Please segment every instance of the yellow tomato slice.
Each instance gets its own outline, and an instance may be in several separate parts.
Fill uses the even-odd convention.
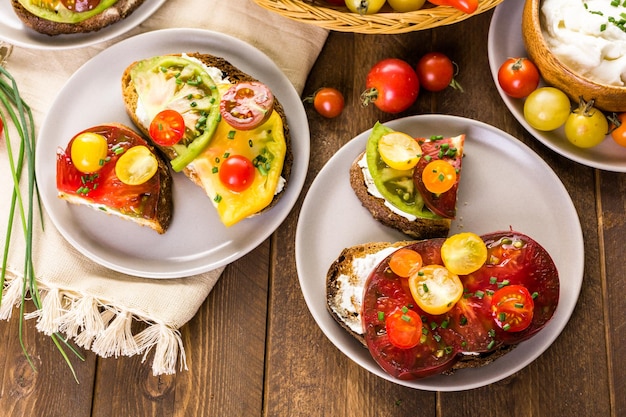
[[[456,182],[457,177],[456,168],[446,161],[437,159],[439,160],[434,160],[427,164],[422,173],[422,178],[424,185],[428,191],[437,194],[443,193],[451,189]]]
[[[132,147],[123,153],[118,160],[115,167],[115,172],[120,181],[128,185],[138,185],[144,183],[154,176],[158,168],[158,162],[155,156],[147,147],[141,145]]]
[[[423,267],[409,277],[409,285],[410,291],[417,305],[425,312],[429,314],[438,315],[448,312],[459,300],[463,294],[463,286],[458,276],[450,271],[445,267],[440,265],[428,265]]]
[[[400,132],[390,132],[381,137],[378,144],[378,151],[383,161],[390,167],[399,170],[408,170],[414,168],[422,155],[422,151],[420,145],[414,138],[407,134]]]
[[[77,136],[72,142],[70,153],[71,160],[76,169],[85,174],[97,172],[102,168],[104,161],[107,157],[108,147],[107,139],[103,136],[99,134],[91,132],[85,132]]]
[[[486,245],[480,236],[470,232],[466,232],[453,235],[446,239],[441,248],[441,255],[445,266],[453,273],[460,275],[467,275],[479,269],[486,262],[488,254]]]

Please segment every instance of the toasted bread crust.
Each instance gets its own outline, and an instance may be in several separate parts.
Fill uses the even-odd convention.
[[[62,23],[50,21],[35,15],[23,7],[18,0],[11,0],[14,11],[21,21],[27,26],[40,33],[52,36],[64,34],[72,34],[87,33],[97,31],[126,18],[145,2],[143,0],[120,0],[113,5],[97,15],[78,23]]]
[[[156,212],[153,218],[126,215],[116,210],[108,209],[106,213],[113,214],[122,218],[152,229],[160,234],[164,234],[167,230],[171,222],[173,211],[173,200],[172,193],[173,178],[168,165],[158,151],[148,144],[148,148],[156,155],[158,163],[158,167],[156,175],[158,175],[160,186]],[[58,197],[65,200],[70,203],[78,205],[90,205],[90,202],[78,195],[59,192]],[[131,128],[119,123],[108,123],[107,126],[116,127],[122,130],[135,132]]]
[[[138,95],[131,78],[131,71],[136,62],[127,67],[123,74],[121,79],[123,99],[127,113],[135,125],[149,140],[150,136],[148,131],[138,119],[135,112],[137,107],[138,99]],[[257,81],[255,78],[237,68],[223,58],[208,54],[192,53],[188,53],[186,55],[198,59],[208,66],[218,68],[225,74],[226,74],[231,82]],[[274,109],[281,118],[283,123],[284,135],[287,149],[281,175],[286,180],[285,187],[287,187],[293,163],[293,158],[290,133],[285,112],[283,106],[275,96]],[[197,185],[203,189],[202,183],[195,171],[189,168],[185,168],[182,172]],[[172,148],[159,146],[158,144],[152,143],[164,153],[168,159],[172,159],[176,156]],[[272,208],[284,194],[284,189],[283,192],[276,194],[271,202],[262,212]]]
[[[326,293],[327,309],[335,321],[365,347],[367,347],[363,334],[355,332],[346,322],[351,321],[361,321],[360,313],[349,312],[339,304],[341,299],[340,292],[348,290],[341,285],[346,281],[339,282],[339,276],[344,275],[350,276],[349,285],[363,285],[363,287],[355,289],[364,291],[365,280],[356,279],[353,263],[356,259],[361,259],[391,247],[398,248],[408,245],[415,241],[401,241],[396,243],[384,242],[376,242],[366,243],[343,249],[340,254],[331,265],[328,271],[326,279]],[[450,370],[443,373],[449,375],[460,369],[481,367],[490,363],[514,349],[517,345],[501,345],[493,351],[476,354],[469,353],[461,355],[459,359]]]
[[[445,237],[448,235],[451,223],[451,219],[428,219],[418,218],[412,221],[391,211],[385,204],[384,199],[373,196],[368,191],[362,169],[358,163],[363,156],[363,152],[352,164],[350,170],[350,183],[356,195],[364,207],[368,209],[374,218],[378,221],[387,226],[398,230],[413,239],[425,239],[439,237]]]

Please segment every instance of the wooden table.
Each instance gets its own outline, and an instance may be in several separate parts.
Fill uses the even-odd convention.
[[[0,416],[134,416],[372,416],[625,416],[626,408],[626,358],[620,357],[620,346],[626,343],[623,313],[626,308],[626,272],[623,238],[626,228],[626,176],[585,167],[552,152],[528,134],[507,110],[495,87],[488,69],[487,38],[492,11],[447,27],[396,36],[332,33],[307,81],[304,96],[323,86],[335,86],[344,92],[348,105],[339,119],[325,120],[307,106],[311,135],[311,158],[306,185],[296,206],[283,225],[258,248],[229,267],[193,320],[182,329],[190,370],[173,376],[152,377],[149,360],[143,364],[140,357],[101,359],[87,352],[85,362],[74,361],[80,383],[74,380],[49,338],[36,332],[31,322],[25,326],[25,341],[40,371],[35,374],[26,362],[18,342],[18,319],[0,323]],[[312,181],[328,159],[353,136],[371,127],[376,120],[387,121],[400,116],[438,112],[478,119],[512,134],[535,150],[557,173],[572,197],[581,221],[585,240],[585,273],[581,295],[570,321],[554,344],[531,365],[498,383],[469,391],[442,393],[414,390],[397,385],[370,374],[341,353],[323,334],[310,315],[300,289],[295,265],[294,242],[300,205]],[[423,53],[433,50],[445,51],[462,69],[457,79],[466,88],[463,94],[451,89],[435,94],[422,92],[413,108],[395,117],[360,105],[359,97],[368,68],[379,59],[392,56],[415,62]]]

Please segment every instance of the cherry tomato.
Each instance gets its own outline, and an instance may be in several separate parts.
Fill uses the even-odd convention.
[[[255,168],[252,162],[244,156],[240,155],[231,155],[224,160],[219,169],[219,178],[224,185],[232,191],[239,192],[243,191],[251,185],[255,176]]]
[[[416,66],[416,71],[419,80],[420,86],[429,91],[434,92],[442,91],[449,86],[460,89],[460,85],[454,80],[455,70],[454,63],[445,54],[438,52],[431,52],[424,55],[418,62]]]
[[[581,148],[590,148],[598,145],[605,139],[609,128],[607,119],[602,112],[593,106],[593,101],[586,102],[581,98],[579,106],[570,113],[565,123],[564,130],[566,138],[574,145]]]
[[[494,294],[491,301],[492,316],[500,328],[509,332],[516,332],[524,330],[531,324],[534,310],[534,303],[533,298],[527,288],[521,285],[510,285],[497,290]]]
[[[141,145],[137,145],[126,150],[118,159],[115,166],[115,173],[119,180],[128,185],[139,185],[145,183],[156,174],[158,167],[158,162],[154,154],[145,146]]]
[[[539,71],[533,62],[526,58],[508,58],[500,67],[498,73],[498,82],[503,91],[508,95],[515,98],[522,98],[526,97],[535,90],[538,86],[540,78]]]
[[[385,321],[386,331],[391,344],[401,349],[409,349],[418,345],[422,336],[422,321],[419,315],[413,310],[404,307],[401,309],[397,309],[386,316]]]
[[[414,69],[405,61],[396,58],[382,59],[372,67],[368,73],[366,79],[366,90],[361,97],[364,105],[368,105],[371,101],[382,111],[389,113],[398,113],[407,110],[415,101],[419,92],[419,81]]]
[[[323,87],[316,91],[313,96],[312,99],[314,107],[319,114],[327,118],[334,118],[340,115],[344,108],[345,103],[343,94],[337,89],[330,87]],[[305,101],[310,101],[310,99],[305,99]]]
[[[378,146],[378,151],[381,158],[389,167],[399,170],[408,170],[413,168],[418,162],[422,154],[421,146],[419,145],[418,141],[409,135],[404,133],[395,131],[383,135],[379,141]]]
[[[422,264],[422,258],[420,254],[413,250],[405,248],[401,248],[393,253],[389,261],[389,267],[395,274],[401,277],[406,278],[410,276],[412,271],[421,268]]]
[[[454,274],[463,275],[467,275],[478,270],[483,266],[487,259],[488,251],[486,245],[480,236],[470,232],[466,232],[453,235],[446,239],[441,248],[441,254],[444,265]]]
[[[612,121],[611,136],[616,143],[621,146],[626,147],[626,111],[615,115]]]
[[[409,279],[409,288],[412,296],[419,307],[428,314],[439,315],[450,311],[463,295],[463,286],[458,276],[450,271],[446,267],[439,265],[428,265],[421,268],[416,272],[412,273]]]
[[[435,194],[441,194],[451,189],[454,185],[456,183],[457,175],[455,167],[445,160],[438,159],[432,161],[427,164],[422,173],[422,180],[427,190]]]
[[[415,11],[421,9],[425,3],[425,0],[387,0],[387,3],[391,6],[394,11],[401,12],[406,12]]]
[[[354,13],[357,13],[361,15],[365,15],[374,14],[378,12],[382,7],[385,3],[386,0],[345,0],[345,4],[348,9]]]
[[[541,131],[549,131],[557,129],[564,124],[568,117],[571,109],[569,99],[565,93],[553,87],[540,87],[532,92],[526,99],[524,103],[524,116],[526,121],[534,128]]]
[[[258,82],[242,82],[233,86],[223,94],[220,104],[220,111],[223,118],[228,124],[237,129],[242,130],[250,130],[264,123],[271,115],[274,104],[274,97],[271,91],[265,84]]]
[[[77,170],[83,173],[91,173],[99,171],[103,167],[103,162],[107,156],[108,150],[108,144],[106,138],[99,134],[91,132],[87,132],[79,135],[72,141],[70,156],[73,164]]]
[[[172,146],[177,143],[183,138],[185,131],[185,123],[183,117],[178,111],[167,109],[158,113],[152,121],[149,128],[149,134],[153,141],[158,144],[164,146]]]

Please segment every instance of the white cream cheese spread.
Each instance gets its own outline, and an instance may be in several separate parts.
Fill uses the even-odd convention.
[[[574,72],[600,84],[619,86],[626,86],[626,2],[615,0],[543,0],[541,10],[543,35],[550,49],[560,61]]]

